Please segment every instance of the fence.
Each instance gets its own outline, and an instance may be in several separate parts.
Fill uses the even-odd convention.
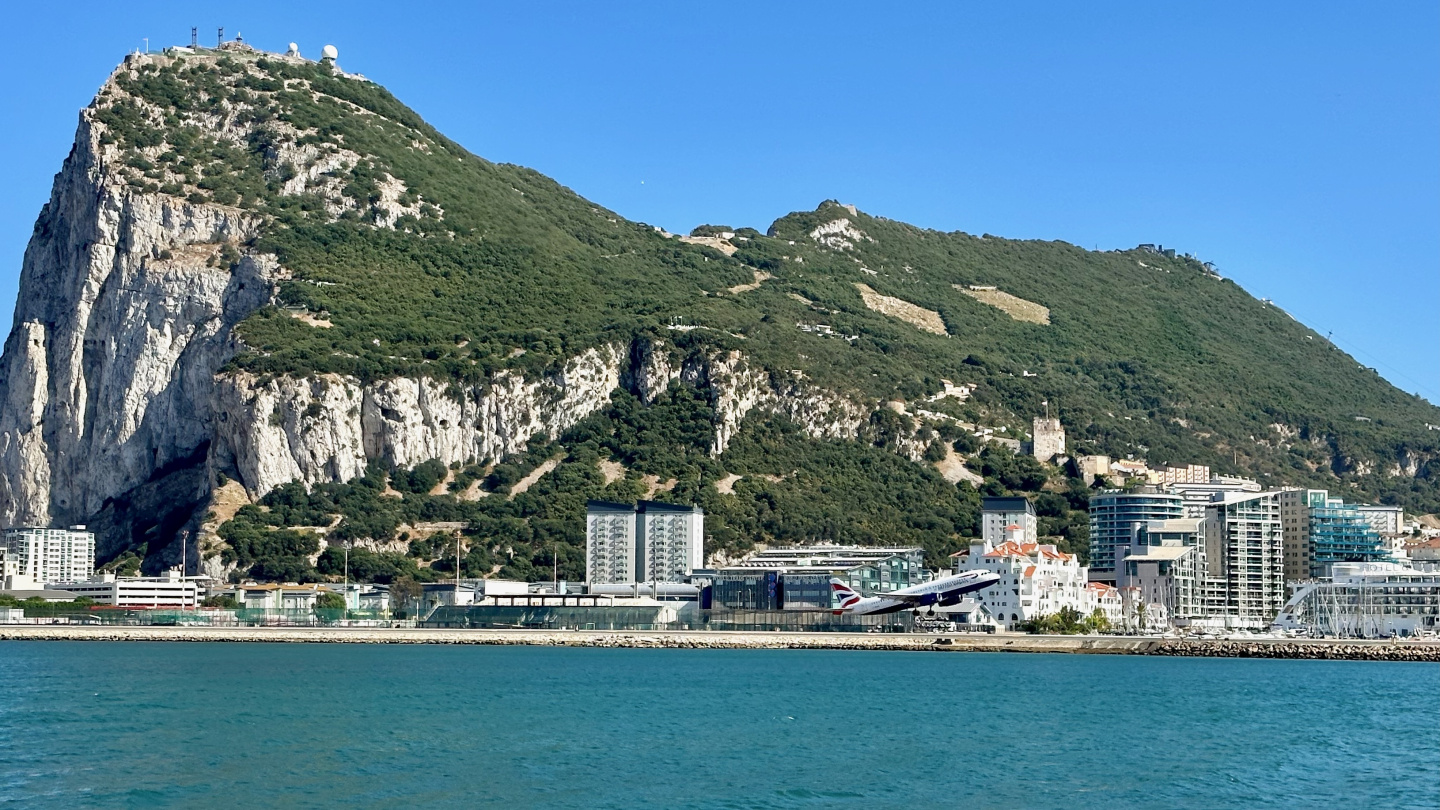
[[[660,606],[502,606],[438,607],[419,626],[438,628],[624,630],[638,631],[679,630],[761,632],[912,632],[916,630],[914,618],[909,612],[875,615],[835,614],[831,611],[739,610],[697,610],[692,603],[683,608]]]
[[[273,610],[237,608],[230,609],[116,608],[101,606],[78,606],[62,603],[23,606],[27,623],[58,623],[119,626],[271,626],[283,627],[359,625],[371,626],[396,622],[390,611],[372,610],[314,609]]]

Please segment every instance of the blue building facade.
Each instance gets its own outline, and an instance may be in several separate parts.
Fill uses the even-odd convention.
[[[1107,490],[1091,497],[1089,503],[1090,527],[1089,576],[1090,581],[1106,582],[1113,585],[1116,581],[1116,549],[1129,547],[1136,529],[1147,522],[1184,518],[1183,500],[1179,495],[1113,490]]]

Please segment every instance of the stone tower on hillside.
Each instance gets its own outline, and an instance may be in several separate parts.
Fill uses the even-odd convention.
[[[1056,456],[1065,454],[1066,445],[1064,428],[1058,418],[1036,417],[1033,421],[1033,454],[1036,459],[1042,462],[1047,462]]]

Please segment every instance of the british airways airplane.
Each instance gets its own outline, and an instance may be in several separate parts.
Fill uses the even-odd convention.
[[[963,594],[986,588],[1000,581],[999,575],[981,569],[976,569],[876,596],[864,597],[837,578],[831,578],[831,586],[839,608],[833,611],[837,615],[847,612],[861,615],[891,613],[909,609],[917,609],[928,606],[933,614],[935,605],[947,606],[959,603]]]

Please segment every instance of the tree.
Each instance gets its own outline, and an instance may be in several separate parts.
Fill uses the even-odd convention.
[[[1025,632],[1032,633],[1063,634],[1068,635],[1084,633],[1088,630],[1088,625],[1078,610],[1068,606],[1062,608],[1054,614],[1042,614],[1029,621],[1022,623],[1021,627]]]
[[[1108,633],[1111,629],[1111,624],[1108,618],[1100,608],[1096,608],[1089,617],[1085,618],[1085,623],[1089,631],[1097,633]]]
[[[319,610],[343,610],[347,607],[345,599],[341,594],[332,592],[323,592],[317,596],[315,608]]]
[[[201,604],[202,607],[227,609],[235,609],[240,607],[239,603],[230,595],[218,594],[206,598]]]
[[[402,617],[408,613],[410,604],[419,600],[423,594],[423,589],[420,583],[414,578],[407,575],[397,578],[390,586],[389,592],[391,609],[398,615]]]

